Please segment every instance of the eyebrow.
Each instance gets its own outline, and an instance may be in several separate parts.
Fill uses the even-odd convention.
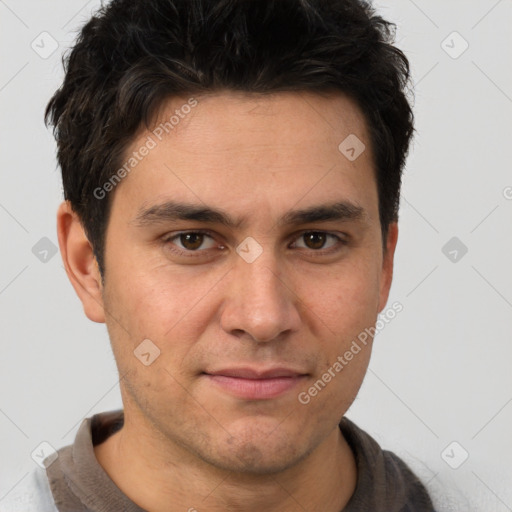
[[[183,220],[196,221],[211,224],[218,224],[233,229],[238,229],[248,222],[246,218],[235,219],[225,211],[197,204],[173,201],[167,201],[163,203],[140,209],[134,220],[136,227],[146,227],[150,225]],[[337,202],[312,206],[304,209],[292,210],[283,215],[277,224],[281,226],[306,224],[316,222],[339,221],[363,221],[367,219],[366,211],[360,206],[348,201],[341,201]]]

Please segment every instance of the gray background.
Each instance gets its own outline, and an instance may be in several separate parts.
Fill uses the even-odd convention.
[[[411,61],[415,86],[416,137],[405,171],[395,275],[389,305],[398,300],[405,309],[378,335],[369,371],[359,395],[347,416],[408,462],[435,496],[440,496],[439,510],[512,511],[512,346],[510,332],[512,325],[512,176],[510,163],[512,99],[512,1],[448,1],[404,0],[377,4],[382,15],[398,24],[397,41]],[[0,501],[35,466],[30,454],[44,441],[56,448],[71,443],[82,418],[121,406],[117,374],[105,327],[87,320],[62,267],[60,256],[51,252],[56,243],[55,214],[62,195],[54,141],[42,122],[44,106],[62,79],[61,55],[98,1],[77,0],[0,0],[0,65],[1,152],[0,223],[1,227],[0,322]]]

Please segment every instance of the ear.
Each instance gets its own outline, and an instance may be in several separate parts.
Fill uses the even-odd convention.
[[[379,312],[383,310],[387,302],[392,282],[393,272],[394,256],[398,238],[398,226],[397,222],[391,222],[388,228],[386,243],[386,249],[383,254],[383,258],[381,278],[380,289]]]
[[[84,311],[87,317],[94,322],[105,323],[105,318],[103,302],[101,277],[96,259],[91,245],[77,215],[73,210],[69,201],[65,201],[60,206],[57,213],[57,229],[59,246],[65,269],[69,279],[83,305]]]

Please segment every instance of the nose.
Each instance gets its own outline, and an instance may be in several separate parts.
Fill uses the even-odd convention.
[[[297,308],[300,302],[291,284],[286,282],[285,277],[280,275],[277,264],[270,252],[265,251],[262,255],[251,263],[238,257],[229,275],[229,283],[226,289],[224,305],[221,315],[221,326],[227,332],[240,338],[247,337],[253,341],[260,342],[268,342],[275,340],[298,330],[300,325],[300,315]]]

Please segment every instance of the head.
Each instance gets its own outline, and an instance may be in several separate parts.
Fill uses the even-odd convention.
[[[288,0],[253,2],[177,0],[119,1],[102,8],[83,28],[65,63],[66,79],[47,106],[46,119],[54,125],[66,201],[58,212],[59,241],[66,269],[91,321],[106,322],[120,374],[125,414],[171,443],[218,467],[251,472],[277,471],[305,458],[333,430],[357,394],[368,365],[371,341],[306,405],[296,398],[332,367],[385,306],[391,284],[401,177],[412,131],[412,113],[405,94],[409,76],[407,59],[392,44],[392,27],[363,2]],[[213,375],[231,369],[285,370],[298,376],[291,389],[272,396],[242,396]],[[145,365],[133,353],[150,353]]]

